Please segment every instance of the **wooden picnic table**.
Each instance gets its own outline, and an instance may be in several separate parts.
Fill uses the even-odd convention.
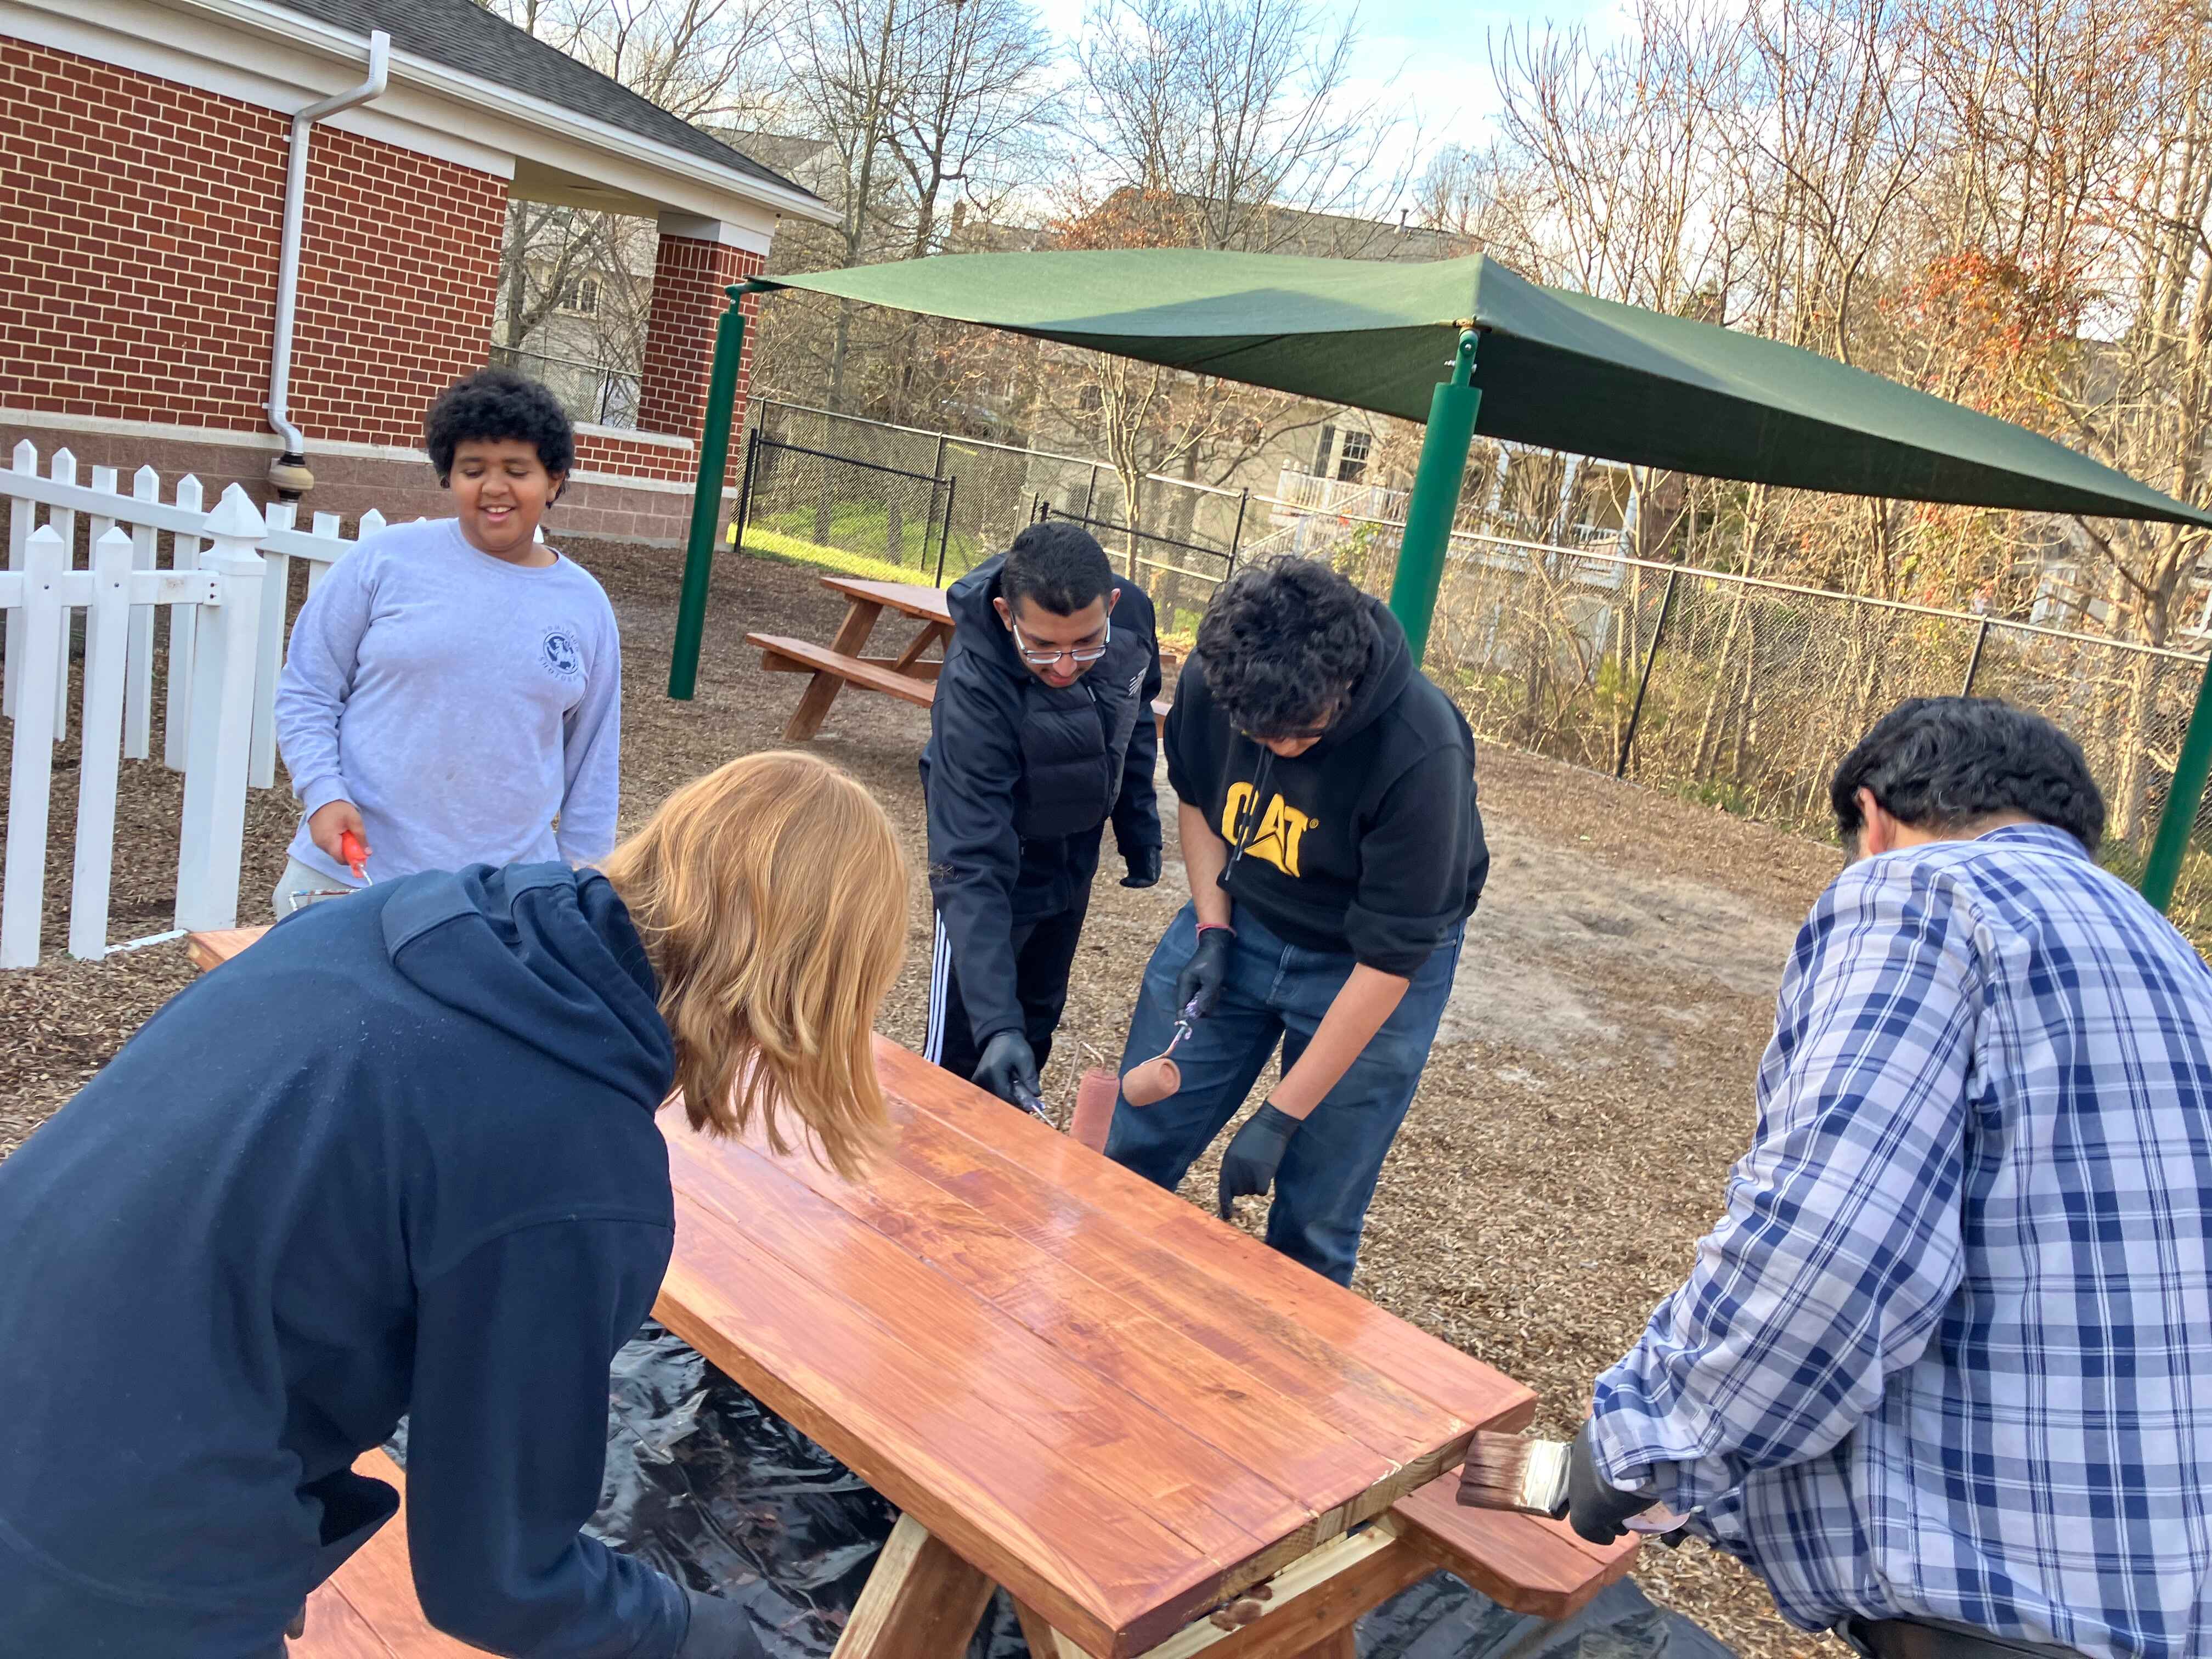
[[[827,1449],[902,1511],[838,1646],[839,1659],[950,1659],[963,1651],[995,1584],[1010,1591],[1037,1659],[1267,1659],[1308,1651],[1346,1659],[1353,1619],[1441,1566],[1517,1610],[1559,1618],[1626,1570],[1630,1548],[1592,1549],[1554,1522],[1455,1509],[1450,1493],[1472,1431],[1524,1424],[1536,1404],[1530,1390],[881,1037],[876,1058],[896,1121],[893,1145],[869,1179],[849,1184],[810,1159],[692,1133],[679,1109],[662,1111],[678,1215],[674,1251],[654,1316],[770,1408]],[[411,1658],[467,1651],[428,1629],[413,1602],[403,1528],[391,1525],[317,1592],[295,1659]],[[210,968],[248,945],[263,929],[193,935],[192,960]],[[380,1452],[360,1467],[404,1485]],[[359,1645],[364,1623],[385,1645]]]
[[[783,733],[785,742],[805,742],[816,735],[842,690],[848,684],[924,707],[932,705],[942,659],[924,658],[929,651],[949,641],[953,626],[944,591],[931,586],[826,576],[822,585],[847,597],[848,612],[827,646],[791,636],[748,633],[745,643],[762,649],[762,668],[769,672],[808,673],[811,678]],[[896,656],[862,656],[879,621],[887,611],[923,624]],[[1172,690],[1165,689],[1152,708],[1157,726],[1163,727]]]
[[[761,647],[764,671],[810,673],[812,678],[783,733],[786,742],[807,741],[816,734],[842,689],[848,683],[928,707],[941,660],[923,660],[926,653],[950,639],[952,623],[944,591],[928,585],[889,582],[830,576],[821,579],[823,586],[847,597],[848,612],[827,647],[796,638],[756,633],[746,635],[746,643]],[[861,653],[886,609],[923,624],[896,656],[865,657]]]

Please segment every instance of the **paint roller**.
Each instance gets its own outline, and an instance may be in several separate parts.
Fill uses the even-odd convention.
[[[1181,1086],[1180,1069],[1172,1056],[1176,1046],[1191,1035],[1199,1013],[1195,999],[1183,1009],[1168,1046],[1159,1055],[1134,1066],[1121,1078],[1120,1095],[1133,1108],[1147,1107],[1176,1093]]]

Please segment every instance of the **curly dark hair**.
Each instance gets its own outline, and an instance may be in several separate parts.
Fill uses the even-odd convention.
[[[1196,642],[1208,691],[1235,726],[1256,738],[1307,732],[1328,719],[1368,666],[1375,636],[1364,593],[1324,562],[1281,556],[1243,565],[1218,588],[1199,627]]]
[[[1936,833],[1954,833],[2000,813],[2014,812],[2071,834],[2094,855],[2102,838],[2107,810],[2080,747],[2048,719],[1994,699],[1944,696],[1907,699],[1881,720],[1842,760],[1832,781],[1831,799],[1841,842],[1853,851],[1864,824],[1856,792],[1866,787],[1883,810],[1907,825]]]
[[[543,385],[511,369],[487,367],[452,385],[434,400],[426,417],[426,447],[441,484],[448,483],[458,445],[473,440],[518,440],[532,444],[547,472],[564,476],[574,465],[574,438],[572,422],[551,392]]]

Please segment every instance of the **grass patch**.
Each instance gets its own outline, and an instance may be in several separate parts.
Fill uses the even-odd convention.
[[[928,585],[933,570],[893,563],[887,559],[850,553],[842,550],[749,524],[739,552],[776,562],[823,569],[860,579]]]

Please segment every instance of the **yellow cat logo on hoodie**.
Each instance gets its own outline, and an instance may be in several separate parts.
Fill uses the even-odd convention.
[[[1269,802],[1255,831],[1243,847],[1243,854],[1271,864],[1290,877],[1299,878],[1299,848],[1304,833],[1313,828],[1318,820],[1287,805],[1279,793]],[[1225,793],[1221,827],[1222,836],[1234,848],[1242,836],[1256,793],[1252,783],[1240,781],[1231,784]]]

